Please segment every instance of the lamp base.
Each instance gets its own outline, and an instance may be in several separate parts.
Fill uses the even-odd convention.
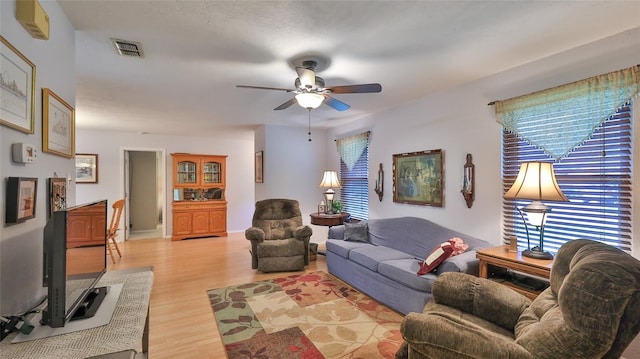
[[[538,246],[534,247],[529,250],[524,250],[522,253],[523,256],[531,258],[549,260],[553,259],[553,255],[548,252],[544,252],[540,250],[541,249]]]

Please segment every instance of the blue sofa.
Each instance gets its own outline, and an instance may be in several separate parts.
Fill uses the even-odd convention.
[[[493,246],[489,242],[452,230],[427,220],[414,217],[402,217],[385,219],[373,219],[359,223],[366,223],[368,227],[368,242],[344,240],[345,225],[330,227],[329,238],[326,243],[326,258],[329,272],[378,301],[403,314],[422,311],[427,301],[431,299],[431,287],[440,272],[463,272],[478,275],[478,261],[475,256],[475,250]],[[469,247],[464,253],[448,258],[433,272],[421,276],[417,275],[421,262],[437,245],[454,237],[460,237]]]

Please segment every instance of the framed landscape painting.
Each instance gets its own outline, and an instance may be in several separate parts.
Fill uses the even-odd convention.
[[[35,65],[7,41],[4,37],[0,36],[0,80],[0,124],[4,125],[25,133],[34,134],[35,79]]]
[[[76,154],[75,157],[76,166],[75,164],[76,174],[76,183],[98,183],[98,154]]]
[[[393,202],[439,207],[443,207],[443,181],[444,177],[443,168],[442,150],[438,149],[436,150],[397,154],[393,155]]]

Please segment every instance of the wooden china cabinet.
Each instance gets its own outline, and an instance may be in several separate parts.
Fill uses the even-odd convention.
[[[106,222],[105,211],[106,203],[103,203],[99,206],[91,206],[73,211],[68,212],[67,243],[68,248],[102,245],[104,246],[106,235]]]
[[[181,153],[171,154],[173,161],[173,227],[172,240],[181,240],[187,238],[213,236],[227,236],[227,203],[225,197],[226,182],[225,178],[226,164],[226,155],[205,155]]]

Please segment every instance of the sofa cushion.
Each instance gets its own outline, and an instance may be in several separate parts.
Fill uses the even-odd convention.
[[[334,239],[328,239],[326,242],[326,247],[328,252],[334,253],[346,259],[350,258],[349,257],[349,253],[352,249],[361,247],[366,246],[372,246],[371,244],[360,242],[356,242],[346,241],[339,239],[338,240]]]
[[[289,239],[270,240],[266,240],[258,244],[257,249],[257,254],[259,258],[266,257],[287,257],[299,255],[304,255],[306,250],[304,241],[299,240],[295,238],[287,238]]]
[[[409,259],[401,259],[384,261],[378,265],[378,272],[382,275],[390,279],[400,283],[408,287],[425,292],[431,292],[431,287],[437,276],[431,273],[421,276],[417,276],[416,273],[418,271],[420,263],[414,258]]]
[[[413,260],[414,257],[407,254],[387,247],[370,245],[366,245],[364,246],[352,249],[349,254],[349,259],[354,262],[359,264],[373,271],[377,271],[379,263],[384,261],[398,259],[409,259]]]
[[[420,265],[417,275],[423,275],[428,273],[432,271],[446,259],[450,257],[453,253],[454,249],[452,244],[448,240],[436,246]]]
[[[369,243],[368,234],[368,226],[366,222],[361,222],[359,223],[345,223],[344,226],[345,226],[344,239],[346,241],[364,242]]]

